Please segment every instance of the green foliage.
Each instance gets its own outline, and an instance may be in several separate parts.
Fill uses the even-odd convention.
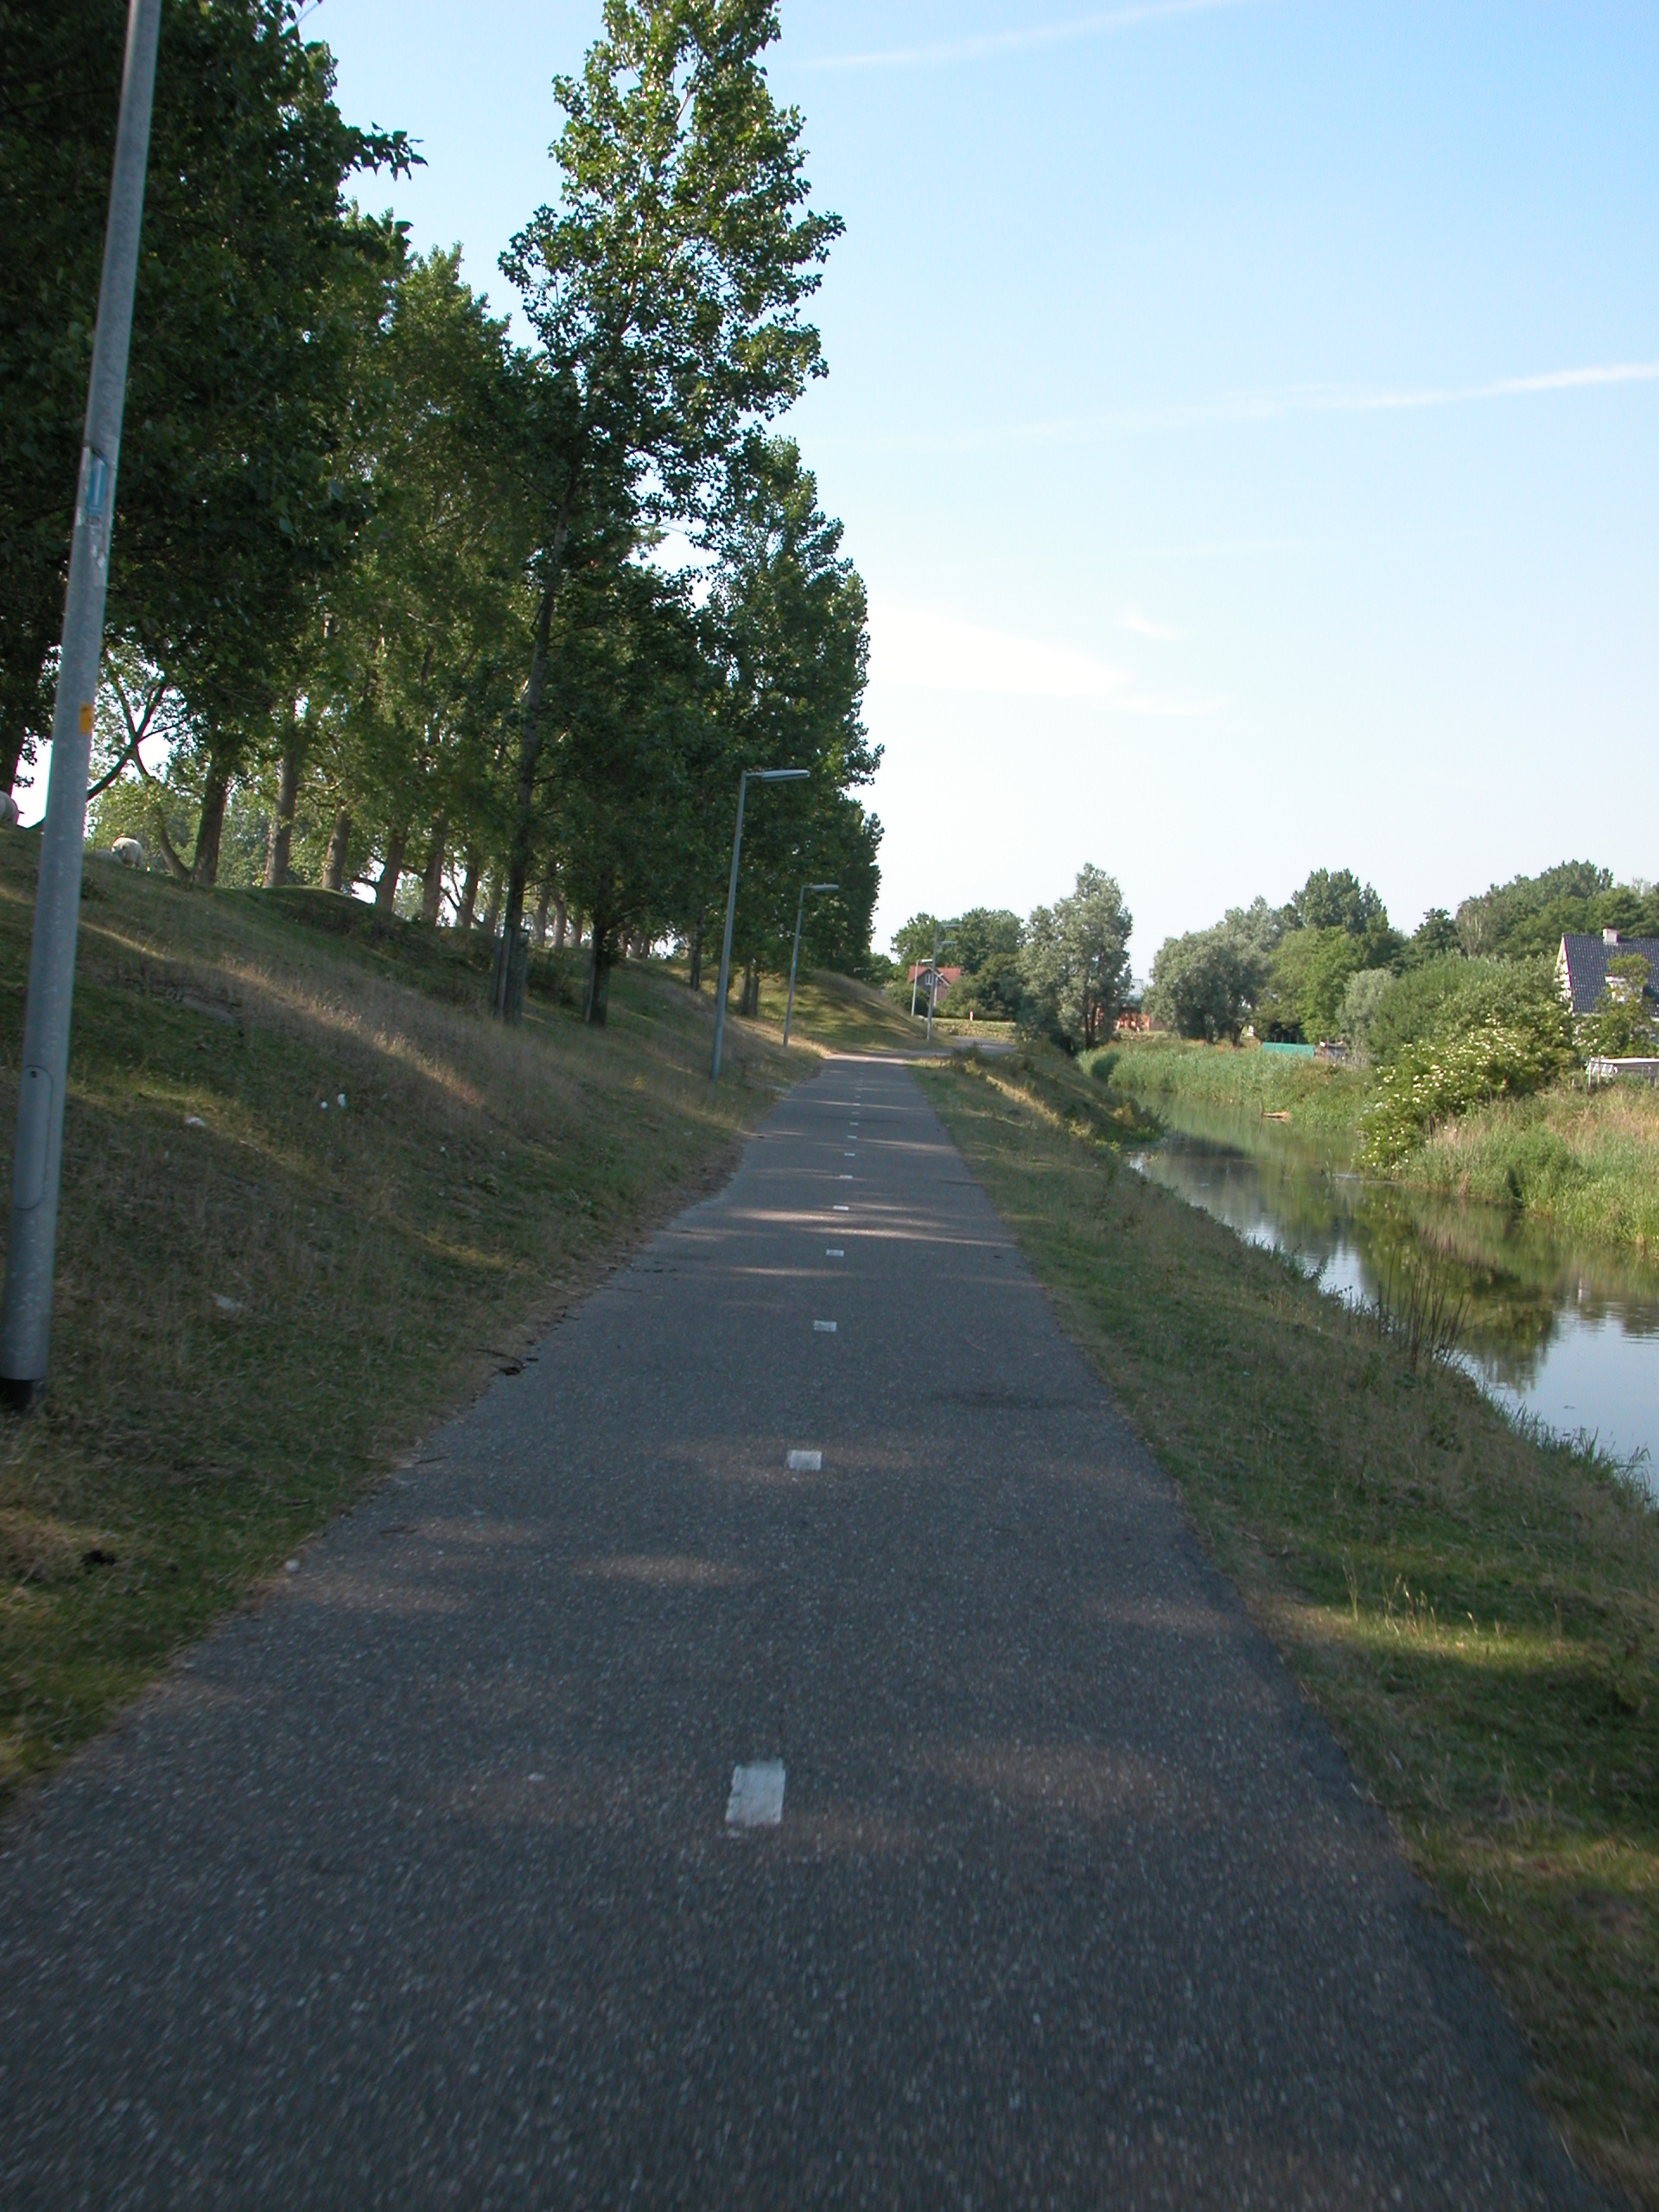
[[[1457,925],[1452,915],[1442,908],[1431,908],[1404,948],[1399,964],[1402,970],[1420,966],[1441,956],[1462,950]]]
[[[953,932],[952,963],[962,966],[965,977],[978,976],[992,959],[1016,960],[1024,941],[1024,926],[1018,916],[1010,911],[976,907],[967,911],[950,925]]]
[[[911,966],[925,963],[931,959],[937,927],[942,947],[941,965],[946,964],[942,949],[956,925],[924,911],[912,915],[894,933],[892,941],[892,955],[899,972],[899,980],[906,980]]]
[[[1351,976],[1344,990],[1339,1014],[1339,1033],[1353,1050],[1363,1055],[1369,1055],[1372,1029],[1380,1012],[1396,984],[1392,971],[1385,968],[1361,969]]]
[[[1297,927],[1321,931],[1338,929],[1357,937],[1388,926],[1387,912],[1381,897],[1370,884],[1363,886],[1351,871],[1320,869],[1312,871],[1302,887],[1288,901],[1288,911]]]
[[[1074,892],[1051,909],[1039,907],[1031,916],[1020,958],[1023,989],[1020,1020],[1027,1027],[1058,1039],[1071,1051],[1091,1049],[1110,1029],[1128,982],[1129,966],[1127,948],[1133,925],[1116,880],[1090,864],[1079,871]]]
[[[800,317],[841,220],[808,210],[799,111],[773,104],[760,56],[779,34],[772,0],[606,0],[603,34],[588,53],[582,75],[554,79],[566,122],[553,150],[561,176],[561,204],[539,208],[502,257],[543,350],[549,382],[570,397],[554,429],[566,480],[600,469],[616,489],[652,473],[649,499],[673,514],[700,513],[750,423],[772,416],[823,371],[817,332]]]
[[[1145,1009],[1182,1037],[1236,1041],[1268,981],[1274,948],[1283,933],[1283,917],[1259,897],[1249,909],[1231,908],[1222,922],[1211,929],[1166,940],[1155,958]]]
[[[523,706],[505,929],[516,931],[537,830],[537,767],[545,735],[543,687],[563,688],[563,669],[548,656],[553,613],[571,550],[642,520],[676,518],[712,530],[733,510],[741,526],[751,482],[776,497],[778,454],[752,436],[823,371],[817,331],[801,317],[840,219],[808,210],[799,111],[773,104],[761,57],[779,30],[771,0],[606,0],[603,35],[588,51],[582,77],[554,79],[566,121],[553,150],[562,177],[559,205],[540,207],[501,258],[538,339],[537,400],[524,461],[538,518],[533,567],[539,594]]]
[[[266,712],[279,661],[322,577],[348,553],[364,505],[343,464],[363,330],[372,326],[401,245],[393,228],[353,217],[341,193],[352,171],[379,166],[406,170],[413,158],[402,135],[354,130],[339,116],[327,48],[302,41],[291,0],[167,0],[163,13],[110,580],[110,628],[133,636],[211,721],[228,724]],[[80,5],[0,8],[0,387],[6,394],[7,435],[0,444],[0,783],[10,785],[20,756],[44,734],[43,662],[58,639],[127,12],[118,0],[80,0]]]
[[[965,973],[943,994],[939,1009],[946,1017],[965,1019],[971,1015],[982,1020],[1018,1021],[1025,995],[1020,952],[997,950],[984,953],[975,969]]]
[[[1551,988],[1529,987],[1524,972],[1500,1005],[1477,990],[1448,999],[1440,1020],[1427,1036],[1401,1048],[1378,1077],[1375,1096],[1364,1112],[1365,1155],[1370,1164],[1385,1169],[1399,1164],[1433,1128],[1495,1097],[1522,1098],[1550,1086],[1578,1063],[1571,1017]]]
[[[1598,933],[1610,926],[1629,935],[1659,935],[1659,889],[1615,884],[1611,871],[1586,861],[1564,862],[1535,877],[1520,876],[1462,902],[1457,911],[1457,930],[1464,950],[1472,957],[1522,958],[1554,955],[1564,933]]]
[[[836,893],[809,901],[803,919],[802,959],[811,965],[852,967],[868,949],[879,877],[875,859],[881,828],[850,796],[874,776],[880,757],[860,719],[868,660],[864,583],[842,550],[842,526],[818,508],[816,480],[791,440],[750,438],[734,459],[716,529],[719,554],[709,602],[710,665],[705,694],[724,745],[722,779],[734,798],[741,766],[805,766],[809,783],[751,791],[734,945],[736,957],[787,962],[802,880],[835,880]],[[690,904],[715,905],[724,888],[729,845],[728,817],[705,816],[687,836],[698,855]]]

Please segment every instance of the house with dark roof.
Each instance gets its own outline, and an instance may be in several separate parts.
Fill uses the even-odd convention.
[[[1563,935],[1558,957],[1557,976],[1562,996],[1575,1017],[1592,1014],[1600,1002],[1613,961],[1636,954],[1648,962],[1649,973],[1644,996],[1659,1009],[1659,938],[1624,937],[1611,927],[1595,934]]]

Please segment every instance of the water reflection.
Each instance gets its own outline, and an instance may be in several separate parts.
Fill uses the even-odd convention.
[[[1493,1395],[1567,1434],[1587,1433],[1621,1456],[1646,1452],[1643,1477],[1659,1496],[1659,1271],[1598,1247],[1573,1246],[1497,1208],[1417,1194],[1358,1176],[1345,1149],[1252,1114],[1165,1099],[1156,1102],[1169,1133],[1158,1147],[1135,1158],[1140,1170],[1226,1224],[1248,1241],[1294,1255],[1332,1292],[1370,1303],[1383,1286],[1431,1257],[1463,1301],[1466,1363]]]

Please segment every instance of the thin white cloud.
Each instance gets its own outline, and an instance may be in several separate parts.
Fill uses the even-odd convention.
[[[893,450],[970,452],[1007,444],[1043,444],[1109,435],[1132,435],[1230,423],[1265,423],[1316,414],[1368,414],[1427,410],[1585,390],[1659,382],[1659,360],[1583,365],[1460,386],[1404,388],[1302,385],[1224,395],[1161,407],[1122,410],[1077,416],[1042,419],[965,430],[908,433],[859,442]]]
[[[923,690],[1094,702],[1120,713],[1160,717],[1186,717],[1212,713],[1220,702],[1135,690],[1125,671],[1087,649],[1027,637],[967,621],[942,610],[876,602],[870,610],[871,683]]]
[[[990,59],[1115,34],[1169,19],[1255,4],[1257,0],[1145,0],[1145,4],[1130,5],[1056,22],[976,35],[957,40],[913,47],[868,50],[809,59],[800,66],[811,69],[841,71],[917,67]]]
[[[1131,607],[1118,616],[1118,627],[1158,642],[1169,643],[1179,642],[1181,632],[1172,626],[1158,622]]]

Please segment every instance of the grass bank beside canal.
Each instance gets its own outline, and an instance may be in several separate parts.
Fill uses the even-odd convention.
[[[1595,1090],[1560,1089],[1526,1100],[1493,1103],[1438,1129],[1404,1163],[1401,1178],[1421,1187],[1518,1209],[1568,1233],[1615,1243],[1653,1259],[1659,1258],[1659,1085],[1621,1084]]]
[[[1395,1182],[1516,1210],[1571,1236],[1592,1238],[1649,1256],[1659,1256],[1659,1086],[1626,1083],[1587,1090],[1580,1080],[1525,1099],[1493,1101],[1436,1128],[1392,1171]],[[1094,1077],[1155,1107],[1160,1097],[1191,1100],[1281,1116],[1309,1134],[1359,1147],[1370,1086],[1363,1072],[1250,1049],[1155,1038],[1113,1046],[1084,1058]]]
[[[1404,1346],[1207,1217],[1119,1166],[1115,1139],[1135,1135],[1136,1108],[1052,1055],[925,1071],[927,1093],[1057,1303],[1065,1323],[1179,1487],[1203,1539],[1344,1745],[1358,1775],[1388,1811],[1403,1849],[1487,1964],[1529,2043],[1537,2096],[1605,2185],[1635,2203],[1659,2208],[1659,1514],[1608,1464],[1516,1429],[1459,1371],[1410,1361]]]

